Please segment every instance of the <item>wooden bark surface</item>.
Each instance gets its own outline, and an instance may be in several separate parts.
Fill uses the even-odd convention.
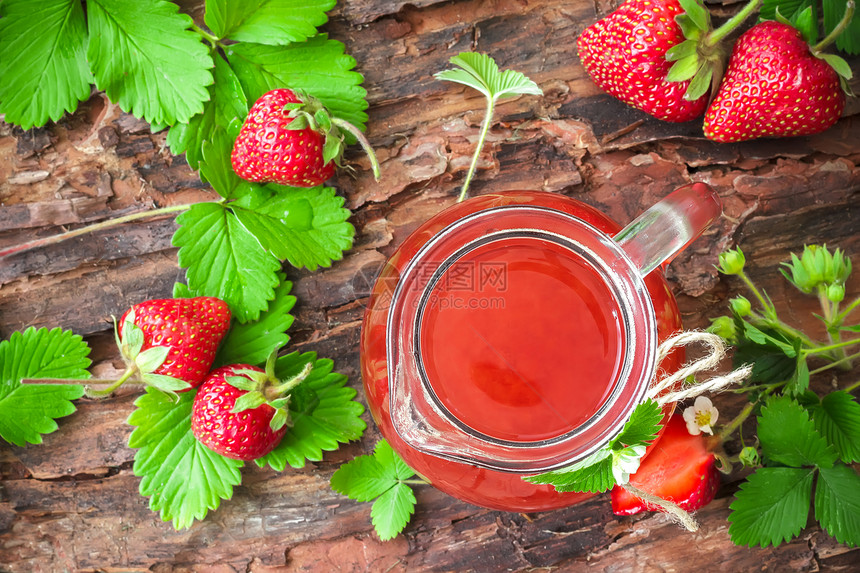
[[[812,326],[813,302],[786,287],[777,270],[790,251],[821,242],[846,249],[860,266],[860,103],[851,100],[840,123],[821,136],[718,145],[703,139],[700,122],[678,125],[657,122],[599,92],[586,76],[575,52],[575,39],[584,28],[617,5],[618,1],[436,0],[340,2],[324,29],[357,59],[371,103],[368,135],[382,162],[382,181],[375,185],[357,150],[350,154],[359,175],[340,175],[334,183],[347,199],[358,232],[355,247],[333,267],[312,273],[286,269],[297,297],[291,347],[329,356],[360,390],[358,339],[368,279],[413,228],[455,200],[477,137],[484,102],[476,93],[432,78],[453,54],[474,49],[491,54],[503,68],[513,67],[540,83],[546,97],[525,97],[501,103],[471,192],[539,188],[572,196],[595,205],[623,224],[685,181],[705,181],[718,188],[724,202],[725,218],[670,265],[668,274],[689,328],[700,328],[727,310],[726,299],[741,291],[740,283],[719,278],[713,268],[718,252],[737,243],[749,254],[750,275],[766,288],[782,313],[799,326]],[[125,445],[130,429],[125,423],[135,396],[129,391],[100,404],[84,401],[42,445],[19,448],[0,443],[0,571],[208,571],[496,571],[523,570],[676,571],[699,569],[738,571],[857,571],[860,551],[841,546],[813,525],[781,548],[741,548],[730,544],[726,519],[738,478],[725,481],[714,502],[698,513],[701,531],[686,534],[662,515],[613,516],[606,495],[569,509],[528,516],[474,508],[428,487],[418,488],[417,513],[403,536],[383,544],[371,531],[370,505],[352,502],[330,490],[328,478],[340,464],[372,449],[379,436],[371,421],[364,438],[300,470],[276,472],[248,467],[234,497],[189,530],[177,531],[149,510],[131,470],[133,452]],[[213,198],[182,157],[172,157],[161,134],[96,94],[58,123],[24,133],[0,121],[0,248],[132,212]],[[0,260],[0,338],[29,326],[70,328],[91,343],[96,374],[108,377],[120,368],[109,321],[136,301],[169,296],[174,282],[183,278],[170,239],[176,225],[171,218],[143,221]],[[726,394],[715,399],[727,419],[742,408],[741,400]],[[188,1],[182,7],[202,24],[202,1]],[[848,292],[860,292],[856,277]]]

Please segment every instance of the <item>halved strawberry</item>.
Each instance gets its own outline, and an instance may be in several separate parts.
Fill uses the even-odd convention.
[[[719,485],[719,473],[715,465],[716,459],[713,453],[707,449],[703,435],[690,435],[682,416],[676,414],[669,421],[660,440],[643,460],[637,472],[630,476],[630,484],[642,490],[679,505],[685,511],[694,511],[712,502]],[[643,501],[619,486],[615,486],[611,493],[612,510],[617,515],[631,515],[644,510],[659,511],[657,507]]]

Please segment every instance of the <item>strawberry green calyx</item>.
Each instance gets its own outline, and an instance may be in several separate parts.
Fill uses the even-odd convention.
[[[269,357],[264,372],[256,369],[242,369],[234,371],[234,375],[224,378],[227,383],[237,389],[246,392],[237,398],[231,411],[234,415],[247,410],[252,410],[266,404],[274,410],[269,425],[272,431],[277,431],[286,426],[291,426],[288,407],[290,400],[290,392],[308,377],[312,370],[313,366],[310,362],[297,374],[285,380],[278,379],[274,371],[277,352],[273,352]]]
[[[292,130],[299,130],[309,128],[324,136],[323,159],[324,164],[332,161],[339,167],[343,167],[342,157],[346,147],[344,135],[344,131],[348,132],[354,136],[367,155],[376,181],[380,179],[379,163],[369,142],[362,132],[357,127],[342,119],[334,116],[316,99],[300,91],[296,91],[296,96],[304,103],[291,103],[284,106],[288,118],[293,119],[285,129]]]
[[[686,40],[678,44],[666,52],[666,60],[674,62],[666,77],[667,81],[674,82],[690,81],[683,99],[690,101],[697,100],[720,83],[726,55],[721,42],[759,7],[761,0],[752,0],[730,19],[717,29],[712,28],[710,14],[699,0],[678,0],[685,12],[674,18],[681,29]]]
[[[178,378],[156,373],[166,361],[170,350],[168,347],[154,346],[143,350],[145,339],[143,330],[134,323],[134,308],[125,315],[120,331],[114,317],[114,332],[117,345],[126,364],[126,369],[118,379],[104,388],[96,390],[89,386],[85,386],[85,394],[91,398],[103,398],[108,396],[124,384],[128,382],[149,385],[175,397],[176,392],[190,389],[191,385],[187,382]]]

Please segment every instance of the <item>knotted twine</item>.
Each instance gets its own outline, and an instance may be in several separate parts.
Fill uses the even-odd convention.
[[[650,387],[644,398],[654,400],[661,406],[673,402],[678,402],[710,392],[717,392],[731,385],[742,382],[751,374],[752,365],[745,365],[724,375],[711,378],[701,382],[695,382],[682,389],[661,394],[679,382],[698,374],[715,368],[726,355],[726,346],[722,338],[716,335],[702,331],[686,331],[669,338],[658,347],[657,358],[658,366],[674,349],[696,343],[701,343],[709,346],[709,352],[704,356],[683,366],[678,370]],[[660,508],[689,531],[694,532],[698,530],[698,524],[690,514],[674,503],[637,488],[629,483],[619,485],[630,493],[649,504]]]

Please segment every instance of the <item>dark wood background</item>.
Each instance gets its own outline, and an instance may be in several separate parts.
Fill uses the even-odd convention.
[[[313,273],[286,270],[298,296],[290,348],[319,351],[360,389],[358,339],[366,291],[358,277],[374,276],[384,260],[412,229],[456,199],[476,139],[484,103],[478,94],[431,77],[460,51],[480,50],[536,80],[546,95],[503,102],[472,188],[474,194],[505,189],[542,189],[572,196],[597,206],[623,224],[680,184],[694,180],[712,183],[724,198],[725,218],[672,264],[668,272],[688,328],[700,328],[727,311],[726,299],[741,290],[740,283],[719,278],[713,268],[718,252],[738,244],[749,254],[750,274],[765,287],[789,322],[814,329],[813,302],[787,287],[777,273],[779,263],[807,243],[822,242],[848,250],[860,267],[860,102],[851,100],[840,123],[824,134],[796,139],[715,145],[702,137],[700,121],[677,125],[658,122],[600,93],[586,76],[575,52],[575,39],[584,28],[619,4],[618,0],[414,0],[410,1],[356,0],[339,3],[325,29],[357,58],[371,102],[368,135],[382,162],[382,182],[374,184],[357,149],[349,155],[359,175],[340,175],[334,183],[347,198],[358,233],[355,247],[332,268]],[[726,518],[739,475],[726,480],[713,503],[698,513],[701,531],[686,533],[659,514],[613,517],[606,495],[569,509],[534,515],[509,514],[476,508],[426,487],[417,488],[418,512],[402,536],[383,544],[372,531],[368,504],[353,503],[329,489],[329,477],[340,464],[370,450],[379,436],[371,422],[364,438],[299,471],[276,472],[248,467],[233,499],[188,530],[178,532],[149,510],[131,470],[133,452],[126,447],[133,390],[101,403],[85,402],[42,445],[19,448],[0,443],[0,571],[63,571],[421,571],[594,570],[613,571],[838,571],[857,570],[860,552],[841,546],[812,525],[793,541],[776,549],[734,547],[728,538]],[[0,247],[129,213],[207,199],[213,195],[181,158],[172,156],[160,134],[97,94],[57,124],[25,132],[0,121]],[[183,278],[170,238],[175,228],[172,218],[143,221],[0,261],[0,337],[30,326],[71,328],[92,344],[95,375],[110,377],[120,368],[110,329],[110,317],[145,299],[169,296],[174,282]],[[742,400],[727,393],[715,398],[726,420],[741,409]],[[202,1],[185,0],[182,7],[202,24]],[[728,2],[709,5],[719,17],[738,7]],[[821,385],[855,382],[857,370],[838,380],[816,380]],[[860,280],[854,279],[848,291],[860,293]]]

